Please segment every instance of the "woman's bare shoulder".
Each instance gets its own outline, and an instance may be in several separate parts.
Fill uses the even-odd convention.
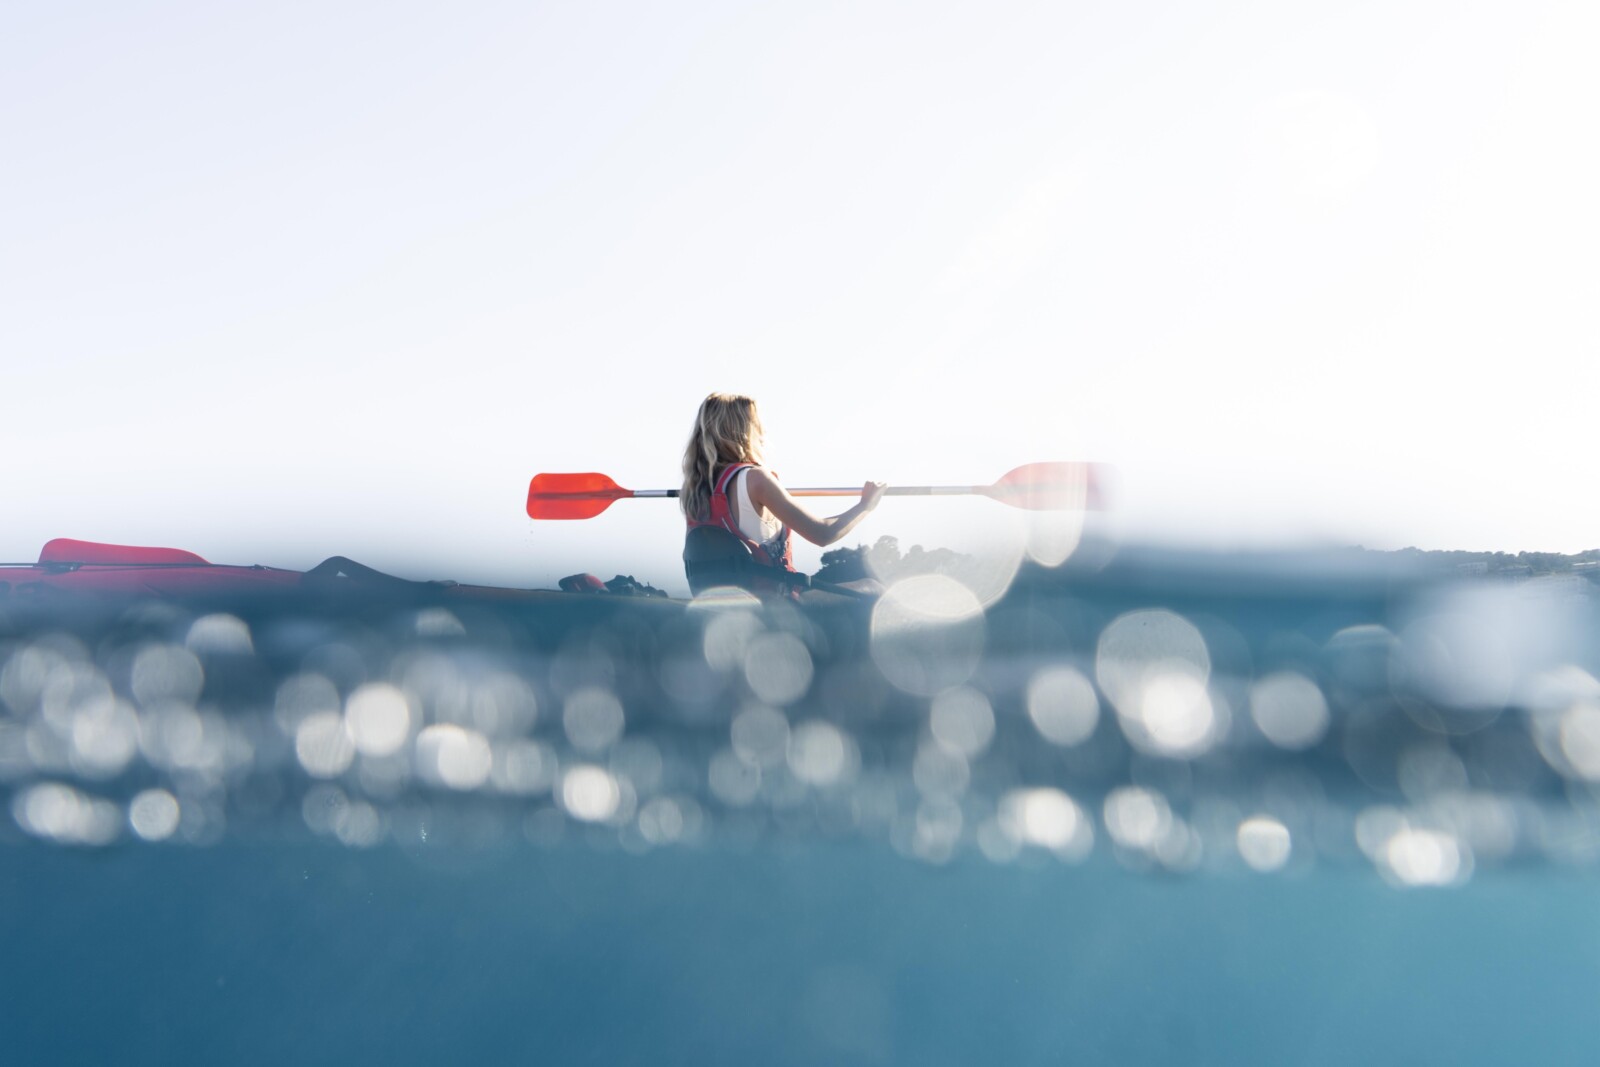
[[[765,506],[770,504],[770,500],[783,496],[781,484],[775,472],[763,466],[751,466],[746,473],[746,487],[752,498]]]

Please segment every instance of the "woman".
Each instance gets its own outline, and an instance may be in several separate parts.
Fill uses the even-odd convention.
[[[763,463],[764,432],[754,399],[746,396],[712,393],[701,404],[683,461],[684,480],[680,500],[691,533],[684,553],[691,586],[697,586],[697,564],[702,580],[715,568],[704,545],[716,540],[728,546],[728,539],[694,534],[697,529],[721,528],[742,544],[753,567],[742,568],[751,580],[739,582],[758,589],[785,588],[782,573],[793,573],[790,531],[819,546],[829,546],[847,535],[877,504],[886,486],[880,482],[864,482],[859,502],[837,516],[818,518],[799,505]],[[720,562],[726,572],[729,556],[724,553]]]

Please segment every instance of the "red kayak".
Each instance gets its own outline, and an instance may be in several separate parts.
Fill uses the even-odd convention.
[[[60,538],[47,542],[35,563],[0,565],[0,595],[27,596],[57,591],[123,596],[180,597],[299,587],[305,576],[303,572],[260,566],[236,566],[213,564],[194,553],[178,549],[114,545]]]
[[[0,564],[0,603],[56,601],[62,594],[77,599],[125,600],[151,598],[190,601],[240,600],[252,602],[310,598],[314,601],[356,593],[386,601],[475,602],[508,603],[573,599],[572,593],[466,585],[448,581],[412,581],[390,575],[341,556],[331,557],[306,572],[256,565],[213,564],[195,553],[175,548],[116,545],[61,538],[47,542],[35,563]]]

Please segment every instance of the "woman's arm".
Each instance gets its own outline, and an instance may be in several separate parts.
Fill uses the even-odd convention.
[[[744,475],[752,504],[769,511],[781,522],[808,541],[823,547],[833,544],[848,534],[876,507],[885,487],[883,482],[866,482],[863,486],[861,498],[855,505],[835,516],[823,518],[816,517],[802,507],[766,469],[754,467]]]

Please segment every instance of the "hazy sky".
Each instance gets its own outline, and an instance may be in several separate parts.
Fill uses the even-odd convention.
[[[575,569],[679,583],[680,520],[669,502],[623,502],[589,523],[533,525],[521,511],[528,478],[537,471],[600,470],[638,489],[672,486],[695,405],[712,388],[753,392],[766,411],[774,464],[791,484],[986,482],[1028,460],[1095,458],[1118,467],[1112,529],[1139,538],[1258,544],[1296,540],[1568,552],[1600,545],[1590,443],[1600,394],[1600,7],[1591,2],[679,4],[388,3],[7,4],[0,12],[0,344],[8,392],[0,558],[31,559],[49,536],[181,545],[222,561],[304,566],[337,552],[410,575],[545,584]],[[981,501],[887,503],[859,532],[929,542],[1011,517]]]

